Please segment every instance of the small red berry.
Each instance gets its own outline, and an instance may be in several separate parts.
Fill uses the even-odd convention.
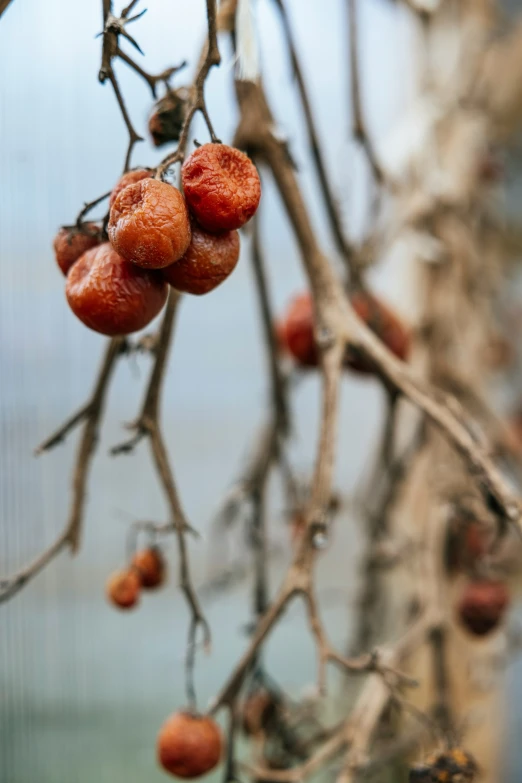
[[[233,271],[238,261],[240,246],[239,235],[237,231],[232,231],[220,234],[211,234],[203,230],[193,222],[191,242],[186,252],[181,259],[163,270],[163,277],[171,285],[179,291],[199,295],[206,294],[221,284]]]
[[[93,330],[109,336],[125,335],[143,328],[158,314],[166,302],[168,287],[157,272],[148,271],[127,262],[116,253],[108,242],[86,252],[74,265],[67,278],[66,294],[69,305],[77,317],[87,326]]]
[[[495,629],[501,622],[510,602],[509,590],[503,582],[484,580],[469,583],[464,590],[458,605],[458,615],[463,625],[473,634],[479,636],[486,635]]]
[[[237,229],[244,225],[255,213],[259,204],[261,193],[260,179],[255,166],[246,154],[235,148],[223,144],[213,143],[200,146],[187,158],[182,168],[182,186],[189,207],[199,223],[205,230],[215,233]]]
[[[84,223],[81,230],[76,227],[64,227],[60,229],[55,238],[53,244],[57,264],[60,268],[63,274],[67,275],[70,268],[84,252],[100,244],[101,240],[100,229],[95,223]]]
[[[318,352],[316,346],[314,331],[314,314],[312,298],[308,292],[294,298],[290,304],[284,318],[277,327],[277,332],[281,347],[289,353],[301,368],[314,368],[318,366]]]
[[[116,607],[123,610],[129,609],[135,606],[139,599],[140,590],[141,586],[139,576],[133,568],[116,572],[110,576],[106,586],[106,592],[108,600]]]
[[[143,179],[138,182],[125,188],[116,198],[111,209],[108,230],[109,238],[115,250],[125,259],[141,267],[153,269],[163,268],[179,260],[187,250],[191,237],[189,217],[184,198],[179,190],[173,186],[155,179]]]
[[[135,554],[132,560],[132,565],[138,575],[141,585],[145,589],[154,589],[160,586],[165,582],[166,572],[166,565],[161,551],[155,547],[150,547],[140,551]]]
[[[151,170],[142,168],[129,171],[122,175],[114,187],[111,193],[109,203],[109,207],[111,209],[119,193],[127,187],[144,179],[151,178],[152,174]]]
[[[221,732],[218,726],[210,717],[193,715],[185,712],[178,712],[171,715],[164,723],[160,730],[157,740],[157,756],[160,764],[168,773],[181,778],[190,779],[204,775],[216,767],[221,758],[223,743]]]

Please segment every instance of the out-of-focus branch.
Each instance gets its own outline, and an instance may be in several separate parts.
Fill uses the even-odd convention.
[[[381,185],[385,180],[384,173],[377,158],[373,144],[367,130],[362,110],[359,69],[358,42],[357,5],[357,0],[348,0],[349,43],[351,99],[353,118],[353,132],[355,137],[364,148],[376,181]]]
[[[0,0],[0,18],[10,4],[12,0]]]
[[[362,769],[366,765],[369,746],[392,694],[384,679],[376,675],[372,675],[365,684],[350,715],[314,752],[303,764],[287,770],[273,770],[263,767],[249,767],[249,771],[259,780],[276,781],[280,783],[298,783],[335,759],[342,751],[347,750],[347,755],[340,778],[345,783],[352,780],[352,776]],[[424,642],[430,627],[430,618],[426,616],[418,620],[393,648],[383,654],[383,661],[390,667],[402,666],[403,662]]]
[[[28,565],[9,577],[0,579],[0,602],[11,597],[40,572],[58,553],[68,546],[74,554],[78,549],[85,505],[87,481],[90,467],[96,446],[108,388],[117,359],[121,352],[123,338],[113,338],[108,344],[90,401],[71,417],[37,449],[37,454],[50,449],[58,443],[76,426],[83,423],[83,428],[74,466],[72,484],[73,491],[68,520],[64,530],[53,544]]]
[[[354,251],[345,233],[338,205],[330,183],[315,121],[307,86],[297,52],[292,29],[285,5],[284,0],[274,0],[281,14],[282,24],[304,114],[310,147],[332,232],[339,251],[349,266],[351,274],[358,274],[358,269],[351,267],[351,261]]]
[[[456,399],[418,380],[407,365],[397,359],[358,317],[343,293],[340,283],[318,245],[309,218],[306,206],[298,187],[295,173],[289,163],[281,142],[272,134],[273,120],[260,84],[239,83],[238,96],[243,115],[236,138],[266,161],[271,170],[282,197],[297,238],[314,297],[319,345],[327,346],[326,354],[347,344],[360,350],[371,358],[384,380],[407,398],[438,426],[463,457],[489,504],[501,520],[507,520],[521,526],[521,507],[520,500],[495,464],[484,441],[476,434],[479,430],[466,414]]]
[[[259,217],[255,217],[252,236],[252,261],[256,286],[259,302],[263,334],[269,363],[272,401],[275,419],[275,426],[283,436],[288,432],[289,424],[289,415],[287,395],[287,385],[288,381],[281,368],[280,357],[280,350],[276,340],[275,329],[275,319],[270,300],[267,280],[266,269],[262,253],[259,228]]]

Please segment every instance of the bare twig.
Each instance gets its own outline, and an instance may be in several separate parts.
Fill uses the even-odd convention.
[[[196,77],[192,89],[192,97],[189,104],[176,151],[167,156],[156,169],[155,177],[162,180],[168,169],[176,163],[182,161],[185,155],[191,124],[195,114],[199,111],[203,116],[210,134],[212,142],[219,142],[212,125],[206,106],[204,92],[206,79],[212,67],[220,65],[221,59],[217,41],[216,0],[206,0],[207,9],[208,37],[201,64],[197,71]]]
[[[108,191],[96,199],[90,202],[84,204],[84,206],[77,216],[76,222],[76,226],[80,229],[84,219],[89,212],[102,202],[110,197],[112,191]]]
[[[281,14],[282,24],[305,118],[309,144],[316,169],[328,217],[333,235],[340,253],[349,264],[351,275],[358,275],[358,269],[350,264],[353,254],[353,249],[345,233],[336,197],[330,183],[309,96],[307,87],[299,59],[292,29],[285,5],[284,0],[274,0]]]
[[[73,474],[73,494],[67,523],[65,529],[51,546],[28,565],[10,577],[0,579],[0,602],[11,597],[33,578],[63,549],[68,545],[73,553],[78,549],[85,504],[86,488],[90,466],[97,442],[100,423],[103,413],[109,382],[121,349],[122,338],[113,338],[108,344],[90,402],[71,418],[64,425],[39,447],[38,452],[48,449],[62,440],[69,431],[81,422],[85,422],[77,453]]]
[[[330,339],[329,351],[349,343],[370,357],[387,383],[394,387],[425,413],[429,419],[439,427],[464,458],[489,504],[499,517],[500,521],[508,520],[520,526],[522,510],[519,499],[492,460],[484,443],[477,439],[477,427],[471,422],[456,399],[418,381],[407,366],[393,355],[358,317],[343,294],[342,288],[317,243],[304,201],[298,187],[295,174],[287,159],[284,149],[272,133],[273,121],[260,84],[241,82],[236,85],[242,114],[237,136],[243,145],[251,148],[268,163],[284,202],[298,241],[314,297],[319,345]]]
[[[124,62],[142,78],[146,81],[149,86],[153,97],[156,98],[156,89],[158,83],[163,82],[168,87],[169,82],[173,75],[177,73],[188,65],[185,60],[179,65],[168,68],[156,75],[150,74],[146,71],[128,55],[122,50],[118,48],[116,53],[118,58]]]
[[[115,17],[112,13],[112,3],[107,0],[102,0],[104,25],[102,34],[103,38],[101,65],[98,78],[102,85],[108,78],[111,83],[123,118],[129,135],[129,141],[124,164],[124,172],[128,170],[134,145],[139,141],[143,140],[135,130],[126,107],[125,102],[121,93],[113,67],[113,59],[118,55],[119,45],[119,36],[123,35],[137,47],[136,42],[125,32],[125,24],[133,19],[127,19],[126,13],[128,9],[124,9],[120,18]]]
[[[317,770],[335,759],[343,750],[349,749],[341,779],[348,782],[351,774],[365,765],[368,747],[381,719],[383,713],[391,697],[391,693],[382,677],[373,674],[365,684],[351,714],[314,752],[303,764],[287,770],[273,770],[263,767],[249,767],[249,771],[259,780],[276,781],[283,783],[297,783],[309,777]],[[392,667],[398,666],[423,643],[430,626],[430,619],[426,616],[418,621],[385,657],[386,664]]]
[[[253,221],[252,246],[252,260],[257,293],[259,300],[264,339],[268,356],[270,373],[272,402],[274,411],[276,429],[284,436],[289,430],[289,416],[287,396],[287,380],[282,371],[279,356],[279,348],[276,342],[275,327],[275,320],[270,301],[266,271],[260,243],[259,226],[259,218],[255,217]]]
[[[10,4],[12,0],[0,0],[0,18]]]
[[[353,132],[355,137],[364,148],[376,181],[380,184],[385,181],[384,173],[378,160],[364,121],[361,100],[359,68],[357,22],[357,0],[348,0],[349,34],[350,71],[351,85],[351,97],[353,116]]]
[[[177,308],[181,298],[180,294],[171,289],[160,329],[155,354],[155,358],[140,415],[130,428],[135,430],[135,435],[128,441],[115,447],[110,451],[113,455],[130,452],[144,437],[148,439],[154,463],[168,503],[171,517],[171,529],[176,533],[180,560],[180,585],[191,611],[192,615],[189,638],[189,647],[193,646],[196,630],[200,625],[203,630],[205,647],[210,644],[210,630],[201,608],[191,580],[189,561],[185,536],[192,529],[187,520],[181,504],[160,425],[160,408],[161,394],[167,363]],[[189,656],[187,670],[191,671]]]

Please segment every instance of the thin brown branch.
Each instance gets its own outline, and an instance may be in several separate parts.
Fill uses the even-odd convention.
[[[135,144],[143,139],[135,130],[129,115],[122,95],[114,72],[111,64],[111,68],[108,77],[111,83],[116,96],[119,107],[129,135],[129,140],[124,165],[124,173],[129,169],[133,149]]]
[[[194,638],[198,627],[202,627],[205,647],[210,646],[210,629],[202,610],[192,582],[187,546],[185,537],[187,532],[195,532],[189,524],[182,507],[163,436],[160,420],[160,402],[170,348],[177,309],[182,295],[171,289],[159,333],[155,353],[155,358],[139,417],[130,427],[135,430],[135,436],[129,441],[112,449],[112,455],[131,451],[142,438],[148,438],[154,464],[168,503],[171,519],[171,527],[176,534],[180,563],[180,586],[192,614],[189,638],[189,648],[195,643]],[[187,674],[193,671],[188,657]],[[187,679],[188,690],[192,694],[192,687]]]
[[[39,447],[39,452],[50,448],[58,442],[75,426],[83,422],[83,429],[74,465],[72,485],[73,492],[67,524],[63,531],[52,545],[29,564],[11,576],[0,579],[0,602],[6,600],[15,594],[47,565],[68,545],[74,554],[78,549],[85,505],[87,481],[90,467],[98,439],[98,434],[110,380],[118,357],[121,352],[122,338],[113,338],[109,342],[103,359],[90,402],[85,406]]]
[[[259,218],[257,215],[253,220],[252,243],[252,261],[256,286],[260,309],[264,340],[269,363],[272,402],[275,419],[275,426],[283,437],[287,433],[290,425],[287,394],[287,381],[281,368],[279,348],[277,344],[275,330],[275,319],[270,299],[266,269],[261,247],[259,224]]]
[[[357,0],[348,0],[349,44],[350,63],[351,97],[353,117],[353,132],[355,137],[364,148],[376,181],[381,185],[385,180],[384,173],[377,158],[373,144],[367,130],[363,115],[361,99],[359,67],[358,45]]]
[[[501,519],[506,519],[520,526],[522,509],[519,499],[491,458],[483,442],[477,442],[477,428],[453,397],[445,394],[416,379],[411,370],[394,356],[358,317],[343,293],[341,285],[317,243],[305,204],[297,183],[295,172],[289,163],[282,145],[272,134],[273,120],[260,84],[241,82],[236,85],[241,111],[241,119],[236,138],[245,146],[254,150],[269,165],[281,195],[297,239],[314,298],[319,343],[329,340],[337,347],[346,343],[359,349],[372,359],[383,379],[399,391],[427,415],[430,420],[438,426],[463,457],[479,485],[488,503]]]
[[[110,197],[112,191],[108,191],[96,199],[90,202],[84,204],[84,206],[77,216],[76,221],[76,225],[79,229],[83,221],[87,214],[98,205],[102,202]]]
[[[0,18],[6,10],[7,8],[10,4],[12,0],[0,0]]]
[[[283,29],[304,114],[309,144],[316,170],[332,232],[339,251],[349,265],[354,251],[345,233],[336,197],[333,191],[329,178],[309,95],[296,47],[292,27],[289,20],[284,0],[274,0],[280,12]],[[357,274],[358,270],[350,266],[351,274]]]
[[[297,783],[309,777],[316,771],[332,761],[344,750],[348,752],[342,775],[340,780],[349,781],[352,774],[365,765],[368,747],[378,726],[384,711],[391,697],[391,692],[383,678],[373,674],[365,684],[351,714],[314,752],[303,764],[286,770],[273,770],[259,766],[247,768],[258,780],[277,781],[284,783]],[[424,641],[431,625],[428,616],[420,619],[391,650],[382,658],[389,667],[400,666]]]
[[[201,64],[198,68],[192,89],[192,95],[187,108],[187,112],[181,132],[177,149],[166,157],[156,169],[155,177],[162,180],[168,169],[176,163],[182,161],[185,155],[192,121],[198,110],[202,114],[206,122],[212,142],[219,142],[209,117],[205,101],[205,82],[212,67],[220,65],[221,59],[217,39],[217,17],[216,0],[206,0],[207,12],[208,37],[202,58]]]
[[[116,53],[118,58],[124,62],[142,78],[148,85],[154,98],[156,98],[156,90],[158,83],[163,82],[167,87],[172,76],[187,66],[186,60],[179,65],[168,68],[156,75],[150,74],[146,71],[119,47]]]

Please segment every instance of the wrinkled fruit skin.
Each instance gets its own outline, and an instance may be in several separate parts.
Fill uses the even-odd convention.
[[[145,179],[127,187],[117,196],[111,209],[108,230],[109,238],[115,250],[125,259],[141,267],[152,269],[163,268],[179,260],[187,250],[191,239],[191,232],[188,212],[182,193],[173,186],[155,179]]]
[[[183,124],[186,114],[186,101],[174,91],[170,91],[163,98],[156,102],[154,110],[149,119],[148,127],[154,146],[159,147],[170,142],[178,140],[180,135]]]
[[[110,576],[106,586],[106,592],[108,600],[119,609],[126,610],[135,606],[139,600],[140,588],[141,586],[139,577],[137,573],[134,569],[127,569],[129,570],[119,571]]]
[[[87,223],[83,226],[88,233],[84,233],[75,228],[61,228],[54,239],[53,245],[56,261],[63,274],[67,276],[69,270],[84,252],[100,244],[100,231],[98,226],[94,223]]]
[[[156,589],[164,583],[166,575],[166,565],[160,550],[152,547],[140,551],[136,553],[132,560],[132,565],[138,575],[141,585],[145,589]]]
[[[282,322],[277,326],[277,334],[282,349],[287,351],[301,368],[316,368],[318,364],[318,352],[316,346],[314,331],[314,318],[313,303],[310,294],[305,293],[293,299]]]
[[[463,625],[473,634],[479,636],[487,635],[499,625],[510,602],[509,591],[503,582],[482,580],[468,584],[464,591],[458,606],[458,615]]]
[[[194,716],[187,713],[179,712],[171,715],[165,722],[161,728],[157,740],[157,755],[159,763],[166,771],[175,776],[187,779],[195,778],[207,773],[217,766],[221,757],[223,743],[220,728],[211,718],[202,716]]]
[[[179,291],[197,295],[202,295],[211,291],[221,284],[233,271],[239,259],[240,242],[238,231],[232,231],[217,235],[206,232],[193,222],[192,229],[192,238],[188,249],[181,259],[163,270],[163,277],[171,285]]]
[[[256,169],[249,157],[237,149],[223,144],[205,144],[194,151],[184,163],[181,174],[184,194],[190,209],[202,228],[212,233],[218,233],[237,229],[244,225],[255,213],[259,204],[261,193],[260,180]]]
[[[77,317],[88,327],[107,336],[125,335],[141,329],[148,325],[164,306],[168,292],[168,287],[158,273],[147,271],[127,262],[116,253],[108,242],[86,252],[74,265],[67,278],[66,294],[69,305]]]
[[[109,207],[111,209],[119,193],[127,187],[144,179],[151,178],[151,171],[147,169],[137,169],[126,173],[118,180],[111,193],[109,203]]]
[[[353,294],[350,299],[352,306],[357,314],[396,357],[403,361],[407,360],[410,349],[410,333],[395,313],[377,298],[366,292],[360,291]],[[363,374],[372,374],[376,371],[371,360],[355,349],[348,348],[345,360],[345,366],[356,372]]]

